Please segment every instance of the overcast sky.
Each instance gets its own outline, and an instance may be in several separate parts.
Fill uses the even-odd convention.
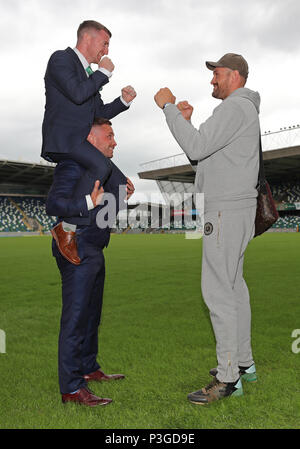
[[[124,173],[135,182],[137,192],[156,192],[155,182],[139,180],[137,174],[142,163],[183,152],[172,137],[165,123],[164,115],[154,102],[153,97],[159,88],[167,86],[172,90],[178,101],[187,100],[194,106],[193,123],[197,128],[210,114],[219,101],[211,97],[212,88],[210,82],[212,74],[205,66],[205,60],[217,60],[227,52],[241,53],[248,61],[250,71],[247,86],[261,94],[261,129],[275,131],[284,126],[297,125],[300,121],[300,91],[298,86],[300,69],[300,0],[106,0],[0,0],[0,41],[1,59],[0,86],[1,92],[0,113],[1,117],[0,158],[40,162],[41,130],[45,100],[43,79],[48,59],[55,50],[75,46],[77,26],[84,20],[91,19],[101,22],[111,30],[110,56],[116,67],[110,82],[101,92],[105,102],[111,101],[120,94],[121,88],[129,84],[134,86],[138,95],[130,109],[113,120],[117,143],[114,160]]]

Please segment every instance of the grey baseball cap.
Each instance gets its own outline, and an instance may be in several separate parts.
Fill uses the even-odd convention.
[[[247,79],[249,71],[247,61],[241,55],[233,53],[228,53],[221,57],[219,61],[215,62],[210,61],[206,61],[206,65],[209,70],[213,70],[217,67],[224,67],[228,68],[232,70],[238,70],[238,71],[242,77],[243,76],[246,80]]]

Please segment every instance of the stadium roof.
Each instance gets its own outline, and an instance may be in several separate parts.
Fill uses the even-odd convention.
[[[24,186],[24,188],[34,188],[44,192],[48,191],[52,182],[54,165],[46,163],[46,164],[4,160],[0,160],[0,191],[3,190],[3,186],[12,185]]]
[[[169,158],[165,158],[142,165],[146,169],[138,173],[138,174],[141,179],[157,180],[164,180],[190,183],[194,182],[196,162],[190,161],[183,154],[179,154]],[[266,177],[270,183],[276,183],[290,179],[299,179],[300,175],[300,145],[297,146],[289,147],[266,151],[263,152],[264,165],[265,169]]]

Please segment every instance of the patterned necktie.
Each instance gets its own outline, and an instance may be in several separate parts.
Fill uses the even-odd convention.
[[[92,75],[94,72],[89,65],[86,69],[85,69],[88,74],[88,75]],[[102,90],[102,86],[99,90],[99,92]]]

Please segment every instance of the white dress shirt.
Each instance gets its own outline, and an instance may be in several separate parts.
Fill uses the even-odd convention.
[[[79,50],[75,47],[74,49],[73,47],[74,52],[76,53],[82,64],[86,72],[88,78],[90,76],[86,70],[90,65],[86,59]],[[112,75],[112,72],[111,72],[104,68],[102,67],[100,67],[96,70],[98,70],[105,74],[109,79]],[[131,105],[132,101],[127,103],[122,97],[121,95],[120,98],[120,99],[125,106],[128,107]]]

